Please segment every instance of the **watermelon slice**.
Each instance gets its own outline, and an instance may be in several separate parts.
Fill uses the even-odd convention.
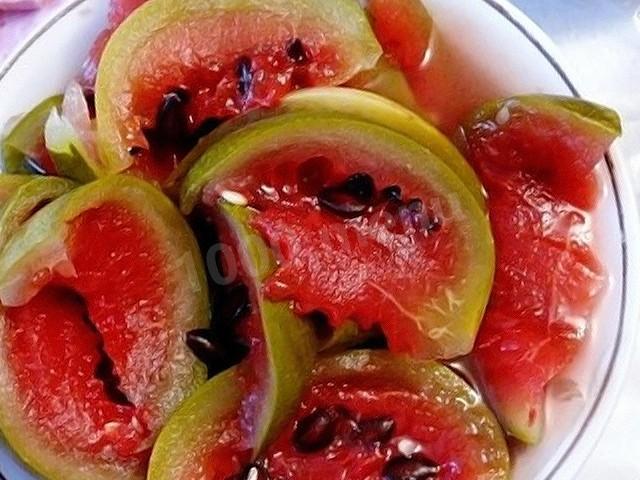
[[[257,233],[249,226],[252,213],[246,208],[232,205],[223,201],[220,207],[222,218],[219,224],[221,243],[230,247],[227,251],[234,252],[233,256],[225,258],[226,268],[238,271],[240,277],[249,288],[252,314],[244,328],[245,340],[252,348],[243,371],[244,381],[251,393],[245,401],[242,413],[249,447],[257,453],[284,424],[296,406],[313,366],[318,345],[311,325],[294,315],[286,302],[272,302],[263,296],[262,283],[276,269],[276,263],[271,252]]]
[[[208,132],[224,119],[255,107],[272,105],[290,90],[310,86],[343,83],[359,71],[374,66],[381,53],[363,10],[355,0],[320,2],[309,0],[193,0],[177,3],[172,0],[152,0],[135,11],[114,34],[105,51],[98,75],[96,90],[99,149],[111,168],[118,171],[130,168],[148,178],[162,183],[202,134]]]
[[[0,407],[0,427],[9,444],[35,471],[48,478],[101,479],[143,479],[153,441],[169,415],[206,378],[204,367],[191,353],[183,339],[188,330],[207,326],[209,311],[203,269],[192,234],[174,206],[152,186],[132,178],[114,176],[73,190],[41,209],[13,235],[0,258],[0,393],[4,399]]]
[[[361,350],[323,359],[316,366],[312,380],[298,411],[287,427],[262,456],[250,463],[250,458],[241,448],[242,434],[238,427],[237,413],[244,387],[233,369],[213,379],[182,406],[162,433],[154,450],[149,475],[150,480],[177,480],[203,477],[212,480],[276,479],[302,479],[311,480],[347,478],[351,480],[378,478],[403,478],[461,480],[501,480],[509,478],[509,455],[499,425],[471,388],[448,369],[434,362],[421,362],[380,352]]]
[[[598,189],[593,170],[611,143],[620,133],[619,117],[610,110],[577,99],[541,96],[512,98],[487,105],[477,113],[464,130],[468,157],[477,170],[489,193],[489,209],[497,250],[496,278],[491,299],[474,352],[474,358],[492,403],[508,432],[526,443],[536,443],[541,437],[544,424],[544,389],[548,382],[570,363],[588,334],[590,316],[606,283],[606,274],[593,251],[589,214],[584,210],[595,205]]]
[[[45,147],[44,127],[52,109],[62,105],[62,96],[54,96],[44,100],[30,111],[19,118],[15,124],[4,133],[1,146],[2,164],[2,171],[9,174],[51,174],[56,173],[55,167],[49,157]]]
[[[404,136],[380,126],[345,117],[307,112],[287,114],[257,122],[231,133],[213,145],[187,175],[182,192],[182,210],[188,214],[198,203],[215,206],[228,192],[259,210],[252,224],[275,251],[280,265],[264,286],[267,297],[274,300],[292,300],[297,314],[321,311],[336,328],[353,318],[364,331],[380,325],[392,349],[423,357],[453,357],[470,352],[485,307],[493,275],[493,246],[488,221],[479,204],[459,178],[430,151]]]
[[[19,185],[0,205],[0,251],[20,226],[36,212],[47,204],[74,188],[75,184],[68,180],[60,178],[44,176],[40,177],[11,175],[8,181],[4,180],[5,175],[0,175],[0,183],[9,183],[14,181]]]

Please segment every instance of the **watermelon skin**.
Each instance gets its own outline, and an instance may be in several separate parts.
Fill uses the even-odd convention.
[[[167,183],[174,189],[184,178],[190,169],[206,151],[210,146],[232,132],[258,120],[269,118],[286,113],[331,114],[341,115],[379,125],[404,135],[427,148],[446,164],[462,181],[485,210],[485,191],[474,170],[450,140],[433,126],[415,113],[398,103],[383,96],[364,90],[342,87],[317,87],[295,91],[286,95],[276,107],[258,109],[236,117],[217,128],[210,134],[202,138],[199,143],[180,164]]]
[[[0,390],[5,400],[0,408],[0,428],[9,444],[30,467],[47,478],[94,479],[143,479],[152,443],[171,412],[206,379],[206,368],[197,361],[184,342],[186,331],[208,325],[209,313],[205,276],[194,237],[172,203],[153,187],[133,178],[115,176],[78,188],[42,208],[13,235],[0,258],[0,358]],[[108,390],[103,353],[108,356],[119,389],[126,401]]]
[[[240,418],[240,409],[247,386],[244,380],[245,376],[242,367],[234,367],[214,377],[199,389],[177,410],[160,434],[154,447],[147,476],[148,480],[190,480],[199,476],[214,480],[225,480],[241,470],[243,465],[251,460],[251,450],[247,449]]]
[[[69,180],[57,177],[41,176],[36,177],[19,175],[11,175],[8,182],[3,174],[0,179],[8,183],[19,182],[19,185],[3,203],[0,199],[0,250],[4,247],[13,234],[18,230],[20,226],[32,216],[38,208],[52,201],[76,187],[75,183]]]
[[[102,156],[115,172],[131,168],[143,177],[163,183],[195,143],[202,128],[253,108],[273,105],[285,94],[294,89],[320,85],[341,84],[360,71],[374,66],[381,52],[364,12],[355,0],[338,0],[330,3],[307,0],[190,0],[178,3],[168,0],[154,0],[142,6],[124,22],[109,41],[100,66],[96,86],[98,143]],[[173,111],[181,119],[167,128],[160,116],[168,96],[180,97],[180,107]]]
[[[590,318],[607,283],[607,276],[594,251],[588,210],[597,203],[598,190],[593,171],[610,144],[620,132],[619,120],[613,111],[582,101],[557,97],[532,96],[512,98],[490,104],[481,109],[465,127],[464,134],[468,158],[479,174],[488,192],[488,205],[496,246],[496,275],[491,298],[476,344],[473,356],[491,402],[508,432],[526,443],[537,443],[543,434],[545,386],[572,361],[588,334]]]
[[[203,474],[207,479],[225,479],[241,470],[242,466],[260,454],[279,432],[295,411],[314,365],[318,346],[313,328],[304,320],[294,315],[288,303],[271,301],[264,296],[262,282],[276,267],[275,258],[260,236],[250,226],[252,210],[221,201],[214,216],[221,246],[225,246],[224,263],[228,276],[233,270],[249,289],[251,312],[239,325],[239,333],[251,348],[249,355],[242,363],[215,377],[199,390],[177,411],[161,434],[153,451],[148,478],[154,480],[189,480]]]
[[[108,16],[108,24],[104,31],[101,32],[91,49],[89,56],[83,64],[79,80],[79,83],[86,88],[92,89],[95,85],[99,65],[103,53],[109,40],[115,31],[124,20],[136,9],[148,0],[110,0],[110,4]]]

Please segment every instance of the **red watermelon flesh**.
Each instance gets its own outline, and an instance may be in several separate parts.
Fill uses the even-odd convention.
[[[329,156],[318,156],[314,148],[297,146],[294,153],[290,149],[268,154],[268,158],[256,159],[240,177],[232,178],[217,186],[209,201],[205,190],[204,202],[215,202],[219,191],[226,188],[243,193],[260,212],[253,221],[253,226],[276,252],[280,261],[279,268],[264,284],[266,296],[277,301],[293,299],[296,313],[303,315],[316,311],[325,312],[334,328],[354,319],[365,330],[381,325],[392,350],[423,356],[428,339],[411,309],[419,310],[425,299],[435,295],[455,280],[458,261],[455,246],[461,235],[454,222],[439,224],[433,235],[407,232],[405,224],[389,213],[387,201],[382,201],[369,214],[353,219],[346,219],[318,207],[315,196],[323,185],[337,185],[356,172],[375,171],[376,183],[380,188],[391,185],[401,185],[404,199],[424,198],[425,210],[438,218],[450,218],[447,205],[439,203],[424,185],[370,159],[352,158],[348,147],[342,152],[339,145]],[[390,261],[379,261],[390,256],[393,251],[395,267],[390,267]],[[429,271],[429,282],[416,282],[415,278],[424,278]]]
[[[616,134],[603,127],[599,132],[598,125],[570,110],[573,100],[524,97],[500,102],[483,110],[465,130],[468,158],[477,171],[488,192],[488,204],[496,246],[496,275],[491,300],[476,343],[474,357],[489,395],[505,427],[515,436],[527,442],[536,442],[541,436],[544,420],[544,391],[546,384],[572,361],[588,333],[590,318],[606,285],[606,274],[593,251],[593,241],[589,213],[583,209],[593,207],[599,192],[593,171]]]
[[[85,212],[73,221],[68,242],[70,257],[78,275],[73,278],[48,278],[40,293],[25,305],[6,309],[7,327],[4,340],[9,349],[9,362],[17,377],[17,388],[24,402],[28,403],[30,419],[52,443],[101,459],[144,468],[158,426],[153,423],[153,405],[147,404],[147,395],[155,388],[166,360],[168,346],[163,324],[171,312],[164,299],[164,284],[166,277],[160,255],[155,255],[156,249],[143,220],[115,202]],[[113,364],[105,363],[105,354]]]

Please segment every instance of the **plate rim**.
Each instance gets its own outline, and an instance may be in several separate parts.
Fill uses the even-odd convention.
[[[622,270],[620,307],[617,336],[605,375],[585,420],[566,449],[543,480],[550,480],[566,466],[568,460],[575,460],[572,472],[576,473],[586,460],[588,455],[595,447],[612,412],[630,363],[630,348],[623,349],[623,340],[628,338],[627,343],[632,346],[635,339],[634,330],[626,320],[632,311],[629,293],[629,277],[630,267],[639,263],[635,253],[629,246],[633,240],[638,238],[638,220],[628,216],[637,213],[636,199],[630,184],[628,171],[615,145],[605,155],[604,159],[611,182],[621,239]],[[477,0],[491,8],[503,17],[525,37],[548,62],[574,97],[583,98],[566,66],[559,49],[547,34],[527,15],[507,0]],[[72,0],[57,10],[45,21],[36,27],[30,35],[10,53],[0,65],[0,82],[33,44],[53,26],[88,0]],[[607,408],[597,422],[594,420],[605,406],[605,399],[609,395]],[[569,458],[577,452],[579,446],[583,448],[580,457]],[[11,450],[3,441],[0,448]],[[0,479],[4,478],[0,470]]]

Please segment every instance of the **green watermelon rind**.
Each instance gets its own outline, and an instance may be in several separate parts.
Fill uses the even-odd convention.
[[[194,18],[201,18],[212,12],[238,10],[243,11],[254,10],[274,12],[282,15],[294,25],[303,19],[316,24],[323,24],[323,32],[334,40],[340,49],[341,58],[348,67],[333,80],[337,84],[343,83],[360,71],[373,68],[382,54],[382,50],[376,39],[366,16],[357,0],[333,0],[329,2],[319,2],[312,0],[186,0],[179,2],[172,0],[153,0],[143,5],[127,18],[114,34],[106,46],[98,71],[96,87],[97,135],[99,154],[113,171],[122,171],[131,166],[133,161],[122,141],[115,112],[121,99],[131,98],[126,90],[128,82],[126,76],[131,64],[136,61],[136,51],[147,42],[154,32],[160,31],[168,25]]]
[[[1,145],[2,171],[9,174],[26,174],[30,173],[25,167],[24,162],[25,156],[35,156],[34,148],[44,141],[44,127],[52,108],[58,107],[62,104],[63,96],[58,95],[47,98],[21,117],[18,121],[6,134],[2,140]]]
[[[0,174],[0,208],[4,205],[19,188],[31,180],[33,177],[29,175],[19,174]]]
[[[181,163],[168,182],[170,188],[184,178],[188,171],[212,144],[220,140],[230,133],[253,122],[286,113],[331,114],[341,115],[385,127],[402,134],[415,141],[431,151],[460,177],[482,208],[486,209],[485,194],[484,189],[474,170],[449,139],[436,128],[414,112],[391,100],[377,94],[356,89],[343,87],[317,87],[293,92],[285,96],[276,108],[255,110],[227,122],[203,139]]]
[[[551,116],[569,121],[574,128],[583,128],[590,135],[603,140],[603,143],[609,144],[622,134],[622,125],[620,116],[617,112],[607,107],[579,98],[555,95],[541,94],[527,95],[517,96],[487,103],[478,109],[465,124],[465,130],[476,124],[489,120],[496,120],[500,111],[505,107],[508,111],[522,109],[531,112],[545,113]]]
[[[216,442],[225,434],[214,420],[238,416],[245,393],[240,367],[234,367],[212,378],[200,388],[177,409],[161,432],[154,446],[147,476],[147,480],[176,480],[186,479],[191,467],[201,462],[201,456],[208,452],[198,449]]]
[[[50,202],[67,193],[77,186],[75,183],[69,180],[57,177],[41,176],[24,176],[24,183],[19,186],[4,204],[0,205],[0,252],[11,237],[18,229],[32,214],[34,210],[44,203]]]
[[[162,381],[149,396],[147,403],[154,408],[154,421],[148,427],[157,431],[178,405],[206,380],[206,368],[193,355],[184,342],[183,334],[188,330],[207,327],[209,320],[209,308],[205,275],[197,244],[184,219],[170,201],[151,185],[129,176],[112,176],[75,189],[60,197],[38,212],[20,228],[9,241],[0,260],[0,295],[5,306],[24,304],[35,292],[21,293],[35,272],[43,267],[56,268],[56,259],[65,259],[64,242],[69,231],[69,222],[87,210],[113,200],[126,205],[141,215],[157,235],[158,249],[166,252],[167,272],[176,274],[168,291],[174,290],[177,333],[170,345],[169,359]],[[22,417],[10,371],[6,368],[7,362],[3,360],[0,364],[0,394],[4,400],[0,405],[0,429],[11,446],[26,464],[45,477],[56,480],[118,480],[140,478],[135,474],[116,465],[94,464],[89,456],[60,451],[51,447]],[[6,318],[0,311],[0,337],[4,336]],[[6,358],[6,345],[0,341],[0,358]]]
[[[261,283],[276,269],[276,260],[260,236],[249,226],[251,213],[249,209],[228,204],[223,202],[220,209],[236,239],[236,248],[240,255],[245,271],[256,283],[253,287],[257,298],[268,362],[267,371],[260,374],[261,381],[267,377],[262,407],[254,421],[254,436],[252,446],[256,455],[264,448],[284,424],[290,415],[294,412],[312,369],[318,348],[313,327],[294,314],[288,302],[272,302],[266,299],[262,293]]]
[[[433,358],[453,358],[470,352],[487,304],[493,280],[495,256],[492,234],[488,218],[476,200],[457,175],[429,150],[400,134],[383,127],[366,122],[340,116],[325,114],[290,113],[256,122],[227,135],[209,148],[189,172],[182,186],[180,203],[183,213],[189,214],[200,200],[204,187],[211,182],[221,179],[246,165],[257,152],[272,150],[284,145],[303,141],[313,135],[323,138],[333,139],[352,134],[347,143],[377,156],[382,156],[381,149],[387,149],[389,162],[394,154],[394,161],[407,175],[420,178],[450,205],[461,229],[460,234],[467,240],[461,247],[466,258],[466,272],[460,276],[460,289],[456,292],[463,305],[441,325],[430,324],[425,331],[425,339],[433,346],[427,354]],[[437,312],[437,308],[431,307],[431,312]]]

